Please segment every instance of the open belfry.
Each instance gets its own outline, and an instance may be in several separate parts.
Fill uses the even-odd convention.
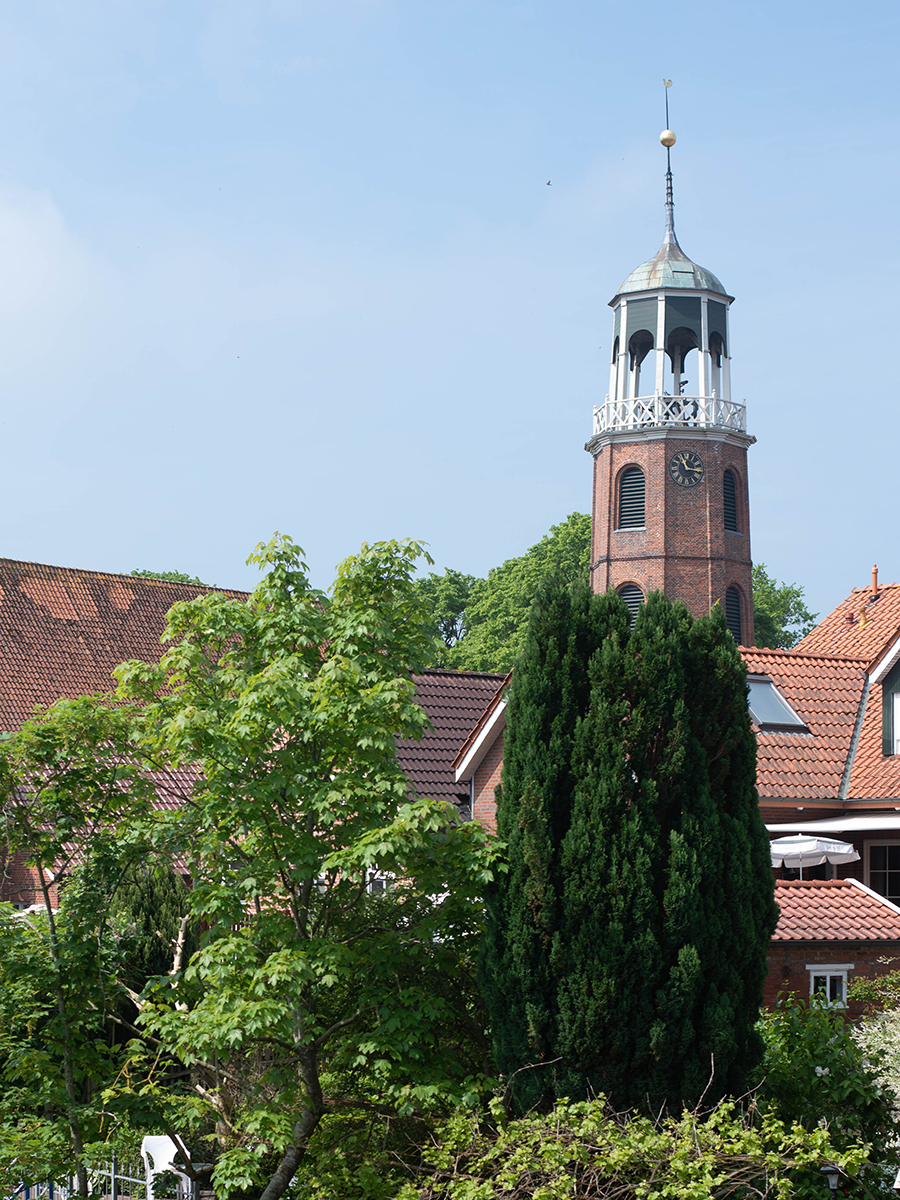
[[[695,618],[721,602],[730,629],[739,644],[753,644],[747,452],[756,439],[746,432],[746,406],[732,399],[730,309],[733,300],[715,274],[691,261],[682,251],[675,233],[671,151],[676,135],[668,128],[659,136],[667,154],[665,236],[657,255],[631,272],[609,303],[614,311],[609,393],[594,411],[593,436],[585,447],[594,457],[591,578],[594,591],[617,590],[633,613],[652,589],[684,602]]]

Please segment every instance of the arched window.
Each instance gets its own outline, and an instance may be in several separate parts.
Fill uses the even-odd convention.
[[[723,481],[724,503],[724,527],[726,531],[738,531],[737,508],[737,492],[735,476],[732,470],[728,469],[724,472]]]
[[[654,337],[648,330],[639,330],[632,335],[629,341],[629,362],[631,382],[630,389],[630,395],[635,398],[641,394],[641,386],[640,382],[642,364],[654,346]],[[645,392],[652,393],[653,387],[644,388]]]
[[[629,612],[631,624],[633,624],[638,610],[644,602],[644,595],[640,587],[633,583],[627,583],[617,588],[617,594],[624,602]]]
[[[624,470],[620,478],[619,488],[618,529],[641,528],[645,527],[645,479],[643,471],[639,467],[631,466]]]
[[[726,623],[736,642],[742,645],[742,622],[741,599],[740,593],[736,587],[729,587],[726,592],[725,601],[725,611]]]

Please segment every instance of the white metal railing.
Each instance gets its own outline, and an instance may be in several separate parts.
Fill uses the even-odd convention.
[[[742,404],[712,396],[696,396],[655,394],[649,396],[612,400],[608,396],[603,404],[594,408],[594,435],[614,431],[646,429],[653,426],[664,427],[719,428],[746,433],[746,407]]]
[[[95,1164],[88,1169],[90,1195],[102,1196],[107,1200],[146,1200],[152,1193],[143,1163],[123,1164],[114,1157],[110,1163]],[[50,1179],[21,1185],[11,1196],[9,1200],[72,1200],[78,1194],[74,1179]],[[196,1189],[176,1177],[175,1192],[176,1200],[190,1200]]]

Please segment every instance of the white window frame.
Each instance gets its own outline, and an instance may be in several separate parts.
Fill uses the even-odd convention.
[[[892,746],[894,755],[900,755],[900,692],[892,692]]]
[[[389,872],[381,871],[377,869],[369,868],[366,872],[366,891],[371,895],[378,895],[394,891],[395,877],[394,872]]]
[[[900,838],[893,838],[889,839],[878,839],[866,840],[864,843],[864,859],[865,881],[866,885],[877,895],[889,903],[897,903],[885,896],[874,887],[871,881],[871,851],[873,847],[881,847],[900,846]]]
[[[810,982],[809,993],[811,999],[816,994],[815,987],[816,978],[825,978],[825,997],[828,1007],[841,1008],[847,1007],[848,973],[856,968],[854,963],[840,963],[836,964],[820,963],[806,964]],[[841,980],[841,998],[837,1000],[831,998],[832,980]]]

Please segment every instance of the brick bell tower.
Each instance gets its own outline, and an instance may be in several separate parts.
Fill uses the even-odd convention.
[[[676,238],[670,152],[676,136],[667,128],[659,138],[667,153],[665,238],[657,255],[632,271],[610,302],[614,315],[609,395],[594,411],[593,436],[585,448],[593,455],[592,578],[594,591],[616,590],[634,613],[651,589],[683,601],[695,617],[706,613],[718,601],[724,606],[728,626],[740,644],[753,644],[747,449],[757,440],[746,432],[745,406],[731,399],[730,297],[716,275],[687,259]]]

